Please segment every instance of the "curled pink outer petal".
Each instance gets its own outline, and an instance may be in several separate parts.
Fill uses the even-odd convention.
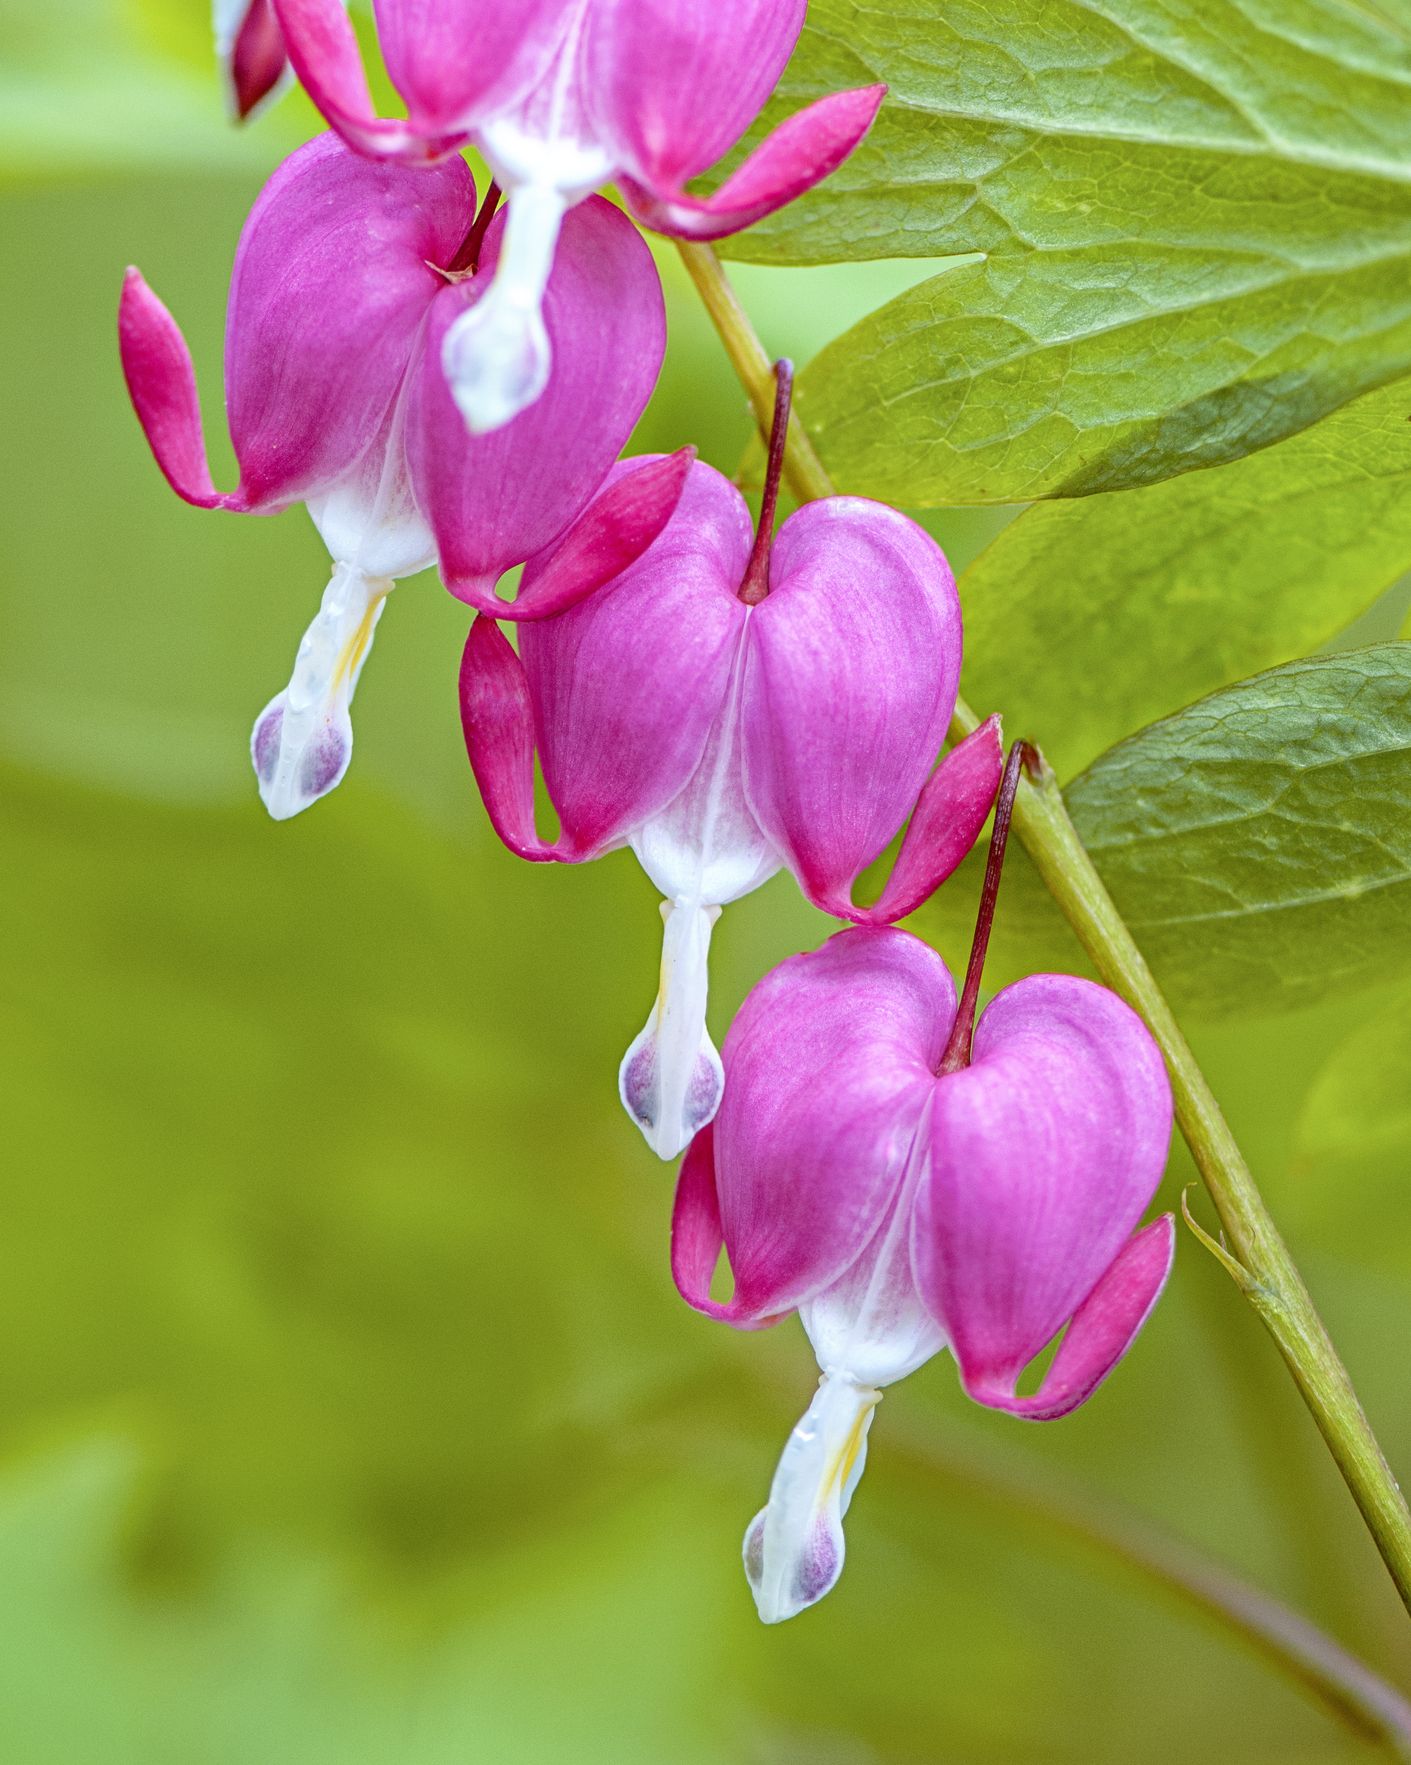
[[[859,872],[878,857],[917,804],[949,724],[959,682],[962,622],[953,578],[939,546],[917,525],[895,511],[864,499],[839,497],[812,503],[790,517],[773,542],[769,596],[756,608],[742,707],[747,794],[754,816],[817,906],[853,919],[868,916],[851,906],[850,891]],[[907,857],[900,894],[908,896],[920,871],[962,858],[984,821],[983,780],[997,755],[997,732],[992,731],[947,772],[938,773],[917,846]],[[958,814],[953,851],[935,835],[953,793]]]
[[[1073,1317],[1037,1393],[1026,1397],[1017,1396],[1010,1380],[966,1379],[966,1389],[973,1399],[1026,1420],[1057,1420],[1085,1402],[1127,1353],[1161,1295],[1173,1264],[1175,1245],[1174,1217],[1167,1213],[1131,1236]]]
[[[748,511],[740,493],[712,468],[693,463],[675,514],[654,544],[616,580],[558,617],[521,626],[520,642],[545,780],[566,835],[580,851],[600,851],[623,842],[634,828],[672,801],[695,772],[722,708],[747,611],[735,592],[752,544]],[[537,598],[540,569],[554,567],[548,560],[526,568],[522,593]],[[611,476],[608,494],[620,483],[627,463]]]
[[[410,132],[405,125],[384,122],[376,116],[354,28],[341,0],[275,0],[276,12],[290,62],[303,87],[326,121],[356,150],[373,155],[408,148]]]
[[[593,0],[587,15],[582,61],[584,87],[590,114],[605,145],[609,145],[624,172],[647,187],[674,189],[718,160],[744,133],[777,83],[802,29],[806,0]]]
[[[636,217],[647,227],[674,236],[707,241],[737,232],[772,214],[830,175],[850,155],[870,128],[888,88],[879,85],[831,94],[783,122],[710,197],[695,197],[678,186],[623,176],[623,192]]]
[[[955,1011],[955,988],[941,958],[918,938],[880,927],[844,932],[815,952],[790,958],[754,988],[731,1027],[722,1052],[728,1080],[710,1147],[692,1148],[678,1186],[673,1226],[673,1271],[682,1296],[697,1309],[741,1326],[767,1321],[804,1303],[844,1275],[871,1241],[892,1202],[935,1083],[934,1070]],[[728,1304],[710,1300],[711,1240],[727,1248],[736,1288]]]
[[[536,832],[534,799],[534,720],[528,687],[519,657],[493,620],[480,615],[472,625],[462,657],[459,684],[461,715],[468,756],[491,821],[503,843],[520,857],[533,862],[556,861],[571,862],[594,855],[591,851],[579,852],[568,835],[555,842],[544,842]]]
[[[409,108],[405,121],[377,117],[354,30],[340,0],[274,0],[290,61],[315,106],[352,148],[373,157],[395,158],[411,163],[437,160],[470,144],[479,119],[507,102],[541,73],[559,38],[570,0],[418,0],[380,0],[375,9],[387,71]]]
[[[446,587],[474,607],[510,619],[553,610],[541,588],[541,611],[523,615],[494,595],[495,583],[506,570],[554,544],[597,493],[655,387],[665,347],[665,315],[660,283],[650,252],[630,220],[596,196],[567,215],[544,305],[555,367],[545,394],[506,426],[485,435],[469,435],[441,368],[441,341],[452,322],[485,294],[503,240],[503,219],[497,215],[486,236],[478,275],[443,290],[435,300],[411,397],[406,442],[417,502],[436,536]]]
[[[547,553],[541,566],[526,571],[527,582],[513,603],[497,601],[494,610],[499,616],[522,620],[556,617],[623,574],[659,537],[679,505],[695,456],[695,448],[687,447],[672,455],[624,462],[613,474],[611,482]]]
[[[725,1241],[718,1194],[714,1152],[714,1122],[708,1123],[695,1135],[682,1162],[675,1194],[671,1231],[671,1270],[678,1291],[697,1310],[744,1330],[770,1327],[788,1314],[787,1306],[775,1314],[742,1310],[738,1294],[728,1303],[710,1299],[710,1290]]]
[[[971,1066],[939,1079],[933,1116],[931,1169],[918,1192],[913,1220],[913,1271],[923,1299],[948,1336],[967,1391],[979,1401],[1036,1419],[1061,1415],[1086,1398],[1126,1350],[1158,1294],[1169,1264],[1170,1231],[1131,1238],[1162,1177],[1172,1126],[1171,1092],[1159,1051],[1137,1014],[1106,989],[1072,976],[1030,976],[996,995],[977,1025]],[[1019,1373],[1072,1318],[1068,1336],[1036,1400],[1015,1397]]]
[[[870,908],[855,908],[848,897],[839,896],[828,910],[861,924],[891,924],[917,910],[960,864],[978,838],[994,802],[1003,768],[1003,752],[1000,720],[997,715],[986,720],[945,757],[922,789],[895,863],[878,901]]]
[[[200,507],[245,507],[239,493],[223,494],[216,489],[211,477],[205,445],[194,369],[187,344],[172,315],[148,286],[138,270],[130,267],[126,272],[119,308],[119,343],[122,366],[132,402],[156,461],[173,490],[186,501]]]

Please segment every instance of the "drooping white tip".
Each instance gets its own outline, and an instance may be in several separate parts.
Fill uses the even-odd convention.
[[[345,709],[340,716],[335,709],[311,728],[301,728],[295,734],[295,720],[288,717],[288,694],[286,690],[276,696],[258,717],[251,735],[251,754],[261,798],[272,818],[279,821],[290,819],[336,787],[346,772],[351,756],[353,727]]]
[[[543,395],[552,366],[548,334],[538,307],[526,307],[492,289],[482,302],[459,317],[448,330],[443,342],[442,363],[454,398],[471,434],[487,434],[505,426]]]
[[[551,180],[511,183],[506,192],[506,220],[489,291],[450,326],[442,343],[442,365],[455,400],[472,434],[488,434],[506,425],[543,395],[552,367],[551,348],[542,308],[564,216],[570,204],[563,190]]]
[[[836,1374],[824,1374],[814,1400],[788,1440],[772,1483],[769,1502],[748,1526],[743,1543],[743,1563],[761,1620],[772,1625],[792,1617],[822,1599],[838,1581],[845,1559],[843,1520],[865,1463],[867,1434],[881,1391]]]
[[[391,582],[384,578],[369,578],[349,565],[337,565],[316,616],[301,640],[289,686],[269,702],[256,721],[251,735],[251,756],[262,801],[275,820],[290,819],[336,787],[346,772],[351,758],[353,736],[350,712],[352,696]]]
[[[665,1161],[681,1155],[696,1133],[715,1116],[724,1093],[723,1065],[706,1028],[710,936],[721,908],[696,902],[663,902],[664,932],[659,991],[647,1023],[628,1049],[619,1069],[620,1099],[653,1150]]]

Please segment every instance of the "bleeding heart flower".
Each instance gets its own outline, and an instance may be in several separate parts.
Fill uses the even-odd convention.
[[[786,866],[822,910],[861,923],[887,923],[913,911],[968,852],[990,811],[1002,762],[997,720],[982,727],[931,772],[955,705],[961,658],[960,607],[945,556],[925,532],[895,510],[857,498],[833,497],[799,509],[772,538],[791,378],[783,362],[764,503],[756,536],[742,494],[709,466],[694,464],[676,512],[652,547],[592,600],[521,632],[518,657],[490,619],[474,623],[461,668],[461,703],[468,753],[493,824],[508,847],[527,859],[582,862],[628,844],[664,897],[665,941],[657,1003],[620,1067],[621,1098],[659,1156],[672,1159],[717,1111],[723,1083],[721,1064],[706,1028],[708,942],[720,909]],[[870,909],[852,903],[853,883],[911,816],[911,825],[881,899]],[[552,844],[535,833],[533,791],[535,749],[562,829]],[[536,593],[539,570],[557,567],[551,553],[525,570],[524,593]]]
[[[725,1040],[725,1097],[718,1119],[695,1138],[679,1176],[672,1235],[673,1276],[687,1303],[712,1316],[751,1329],[798,1310],[823,1370],[817,1395],[784,1449],[767,1505],[746,1530],[744,1562],[761,1616],[770,1623],[794,1615],[830,1590],[844,1565],[843,1517],[864,1464],[866,1435],[883,1389],[949,1345],[971,1398],[1028,1420],[1056,1419],[1085,1402],[1131,1346],[1166,1282],[1175,1245],[1171,1215],[1136,1229],[1164,1171],[1173,1113],[1162,1055],[1136,1013],[1100,985],[1064,975],[1033,975],[998,993],[975,1025],[976,1000],[1017,769],[1014,756],[1001,791],[981,922],[960,1007],[943,960],[915,936],[889,928],[850,930],[776,968],[748,997]],[[1017,1393],[1020,1373],[1067,1326],[1057,1353],[1032,1396]],[[728,1303],[709,1297],[722,1245],[735,1283]]]
[[[353,147],[373,155],[426,161],[474,144],[508,194],[511,219],[493,294],[448,333],[443,344],[445,369],[471,430],[491,431],[541,396],[552,354],[540,307],[564,215],[590,192],[613,181],[642,223],[672,235],[705,240],[736,232],[784,205],[833,171],[866,134],[886,89],[879,86],[833,94],[785,121],[710,198],[688,194],[686,183],[715,163],[744,132],[776,84],[803,25],[806,0],[521,0],[511,7],[496,0],[378,0],[377,13],[385,64],[410,113],[404,123],[376,118],[354,33],[338,0],[276,0],[291,60],[316,106]]]
[[[651,256],[630,221],[596,197],[569,216],[544,308],[559,362],[545,399],[495,438],[467,437],[439,370],[437,352],[445,331],[484,297],[505,233],[491,202],[477,215],[472,174],[458,159],[418,170],[366,161],[327,134],[298,150],[272,177],[247,220],[236,255],[226,330],[226,388],[230,431],[241,474],[237,490],[218,492],[208,468],[191,358],[178,326],[135,269],[128,272],[120,309],[120,345],[128,389],[159,466],[178,495],[197,506],[264,515],[304,501],[335,562],[330,586],[300,646],[290,684],[256,720],[251,749],[263,799],[277,819],[297,813],[340,781],[351,755],[350,701],[385,598],[397,580],[438,561],[448,588],[471,605],[513,620],[553,614],[615,575],[659,533],[685,482],[686,455],[604,479],[653,390],[664,349],[663,297]],[[555,555],[513,605],[495,594],[502,573],[552,545]]]

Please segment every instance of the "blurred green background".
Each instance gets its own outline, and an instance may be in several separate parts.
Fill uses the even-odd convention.
[[[1269,1344],[1225,1276],[1185,1234],[1172,1288],[1128,1364],[1094,1404],[1056,1429],[1031,1429],[969,1406],[942,1359],[888,1395],[849,1525],[849,1569],[825,1605],[779,1631],[757,1624],[738,1547],[815,1375],[800,1328],[739,1337],[686,1311],[666,1269],[671,1181],[619,1113],[615,1064],[651,1002],[659,928],[652,891],[628,853],[576,871],[522,866],[498,846],[473,794],[453,704],[465,611],[426,576],[396,590],[357,698],[358,756],[345,786],[301,820],[276,827],[259,808],[245,750],[252,716],[281,684],[326,579],[325,553],[303,514],[246,522],[185,509],[163,486],[125,401],[113,335],[121,269],[136,261],[182,322],[195,354],[217,459],[223,296],[238,229],[263,176],[315,123],[296,96],[240,134],[226,127],[199,0],[6,0],[0,11],[0,186],[5,238],[0,710],[5,1140],[0,1202],[0,1757],[10,1765],[537,1765],[541,1762],[814,1765],[1356,1760],[1367,1749],[1226,1633],[1034,1510],[1071,1490],[1149,1518],[1305,1609],[1394,1680],[1411,1677],[1404,1618]],[[1395,996],[1365,996],[1279,1020],[1190,1027],[1396,1464],[1411,1464],[1406,1341],[1411,1290],[1410,1115],[1402,1098],[1406,1014]],[[729,471],[750,439],[744,401],[668,250],[671,351],[641,445],[694,443]],[[801,359],[932,266],[911,262],[804,271],[731,270],[770,347]],[[724,916],[713,978],[716,1033],[765,967],[829,932],[784,877]],[[961,563],[1003,517],[958,512],[930,522]],[[1364,1076],[1381,1062],[1385,1109],[1365,1134]],[[1178,1152],[1164,1201],[1191,1176]],[[1101,693],[1101,657],[1074,695]]]

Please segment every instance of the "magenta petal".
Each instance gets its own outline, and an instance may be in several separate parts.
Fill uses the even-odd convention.
[[[933,1069],[956,1009],[953,983],[940,957],[919,940],[889,928],[845,931],[814,952],[787,960],[752,990],[724,1043],[725,1092],[714,1126],[715,1185],[722,1231],[735,1281],[735,1295],[724,1315],[732,1322],[760,1321],[799,1306],[835,1282],[864,1251],[893,1201],[934,1085]],[[683,1298],[699,1306],[703,1289],[695,1275],[706,1259],[707,1228],[698,1196],[690,1192],[695,1224],[683,1214]]]
[[[426,139],[472,129],[480,119],[500,108],[543,70],[564,28],[573,0],[425,0],[374,0],[380,45],[390,78],[406,102],[413,125]]]
[[[290,61],[302,85],[324,118],[355,151],[371,156],[417,161],[433,160],[455,152],[468,143],[470,134],[464,129],[426,133],[414,123],[381,119],[376,116],[354,28],[342,0],[273,0]]]
[[[522,858],[537,862],[572,858],[564,841],[551,845],[539,839],[534,821],[534,737],[532,708],[523,669],[510,643],[491,619],[479,616],[473,623],[463,653],[459,681],[462,724],[468,756],[491,822],[504,844]]]
[[[671,1268],[676,1287],[688,1304],[704,1314],[746,1329],[761,1328],[777,1322],[780,1316],[752,1316],[741,1313],[738,1293],[729,1303],[710,1299],[710,1288],[725,1240],[716,1189],[712,1124],[708,1123],[693,1139],[682,1162],[675,1193],[671,1229]]]
[[[541,619],[561,614],[623,573],[660,535],[679,504],[696,451],[689,446],[672,455],[635,464],[615,477],[551,550],[541,566],[527,568],[517,600],[508,604],[493,593],[474,599],[467,584],[460,597],[497,616],[511,620]]]
[[[217,491],[212,480],[204,441],[194,369],[187,344],[174,318],[134,267],[127,270],[119,306],[119,342],[122,367],[132,402],[156,461],[174,491],[184,500],[201,507],[241,507],[238,494],[227,496]]]
[[[444,284],[430,265],[449,261],[474,211],[474,180],[460,160],[420,171],[370,162],[350,152],[332,135],[322,135],[289,157],[266,185],[242,232],[232,280],[226,339],[226,381],[230,426],[247,502],[263,506],[303,499],[347,473],[378,435],[413,358],[429,307]]]
[[[520,625],[520,648],[534,706],[536,731],[548,792],[577,849],[601,850],[625,840],[633,830],[672,801],[694,774],[725,703],[734,660],[747,619],[736,592],[752,543],[748,510],[739,492],[713,468],[693,463],[677,510],[656,542],[620,577],[558,617]],[[538,573],[555,567],[548,556],[525,570],[525,594],[535,594]],[[623,465],[610,481],[615,486],[630,467]]]
[[[1076,1312],[1037,1393],[1028,1397],[1017,1397],[1011,1384],[966,1380],[967,1393],[976,1401],[1028,1420],[1050,1420],[1064,1416],[1086,1401],[1126,1354],[1158,1300],[1169,1275],[1175,1252],[1174,1216],[1167,1213],[1131,1237],[1098,1284]]]
[[[473,605],[487,606],[500,575],[555,542],[594,498],[652,393],[665,348],[665,315],[660,283],[649,249],[626,216],[595,196],[574,208],[565,219],[543,307],[555,365],[545,394],[506,426],[484,435],[470,435],[441,370],[441,345],[447,329],[466,308],[484,297],[504,238],[502,214],[491,224],[476,277],[443,290],[435,302],[411,399],[406,442],[419,506],[436,536],[446,587]]]
[[[287,54],[272,0],[250,0],[231,44],[227,71],[233,108],[239,120],[246,121],[279,83],[287,67]]]
[[[779,209],[831,174],[851,153],[869,129],[887,89],[880,85],[833,94],[816,102],[779,125],[711,197],[699,198],[660,182],[623,179],[624,192],[634,213],[645,225],[663,233],[706,241],[742,230]]]
[[[779,79],[804,22],[806,0],[595,0],[588,13],[582,57],[585,101],[595,130],[629,175],[647,187],[674,189],[718,160],[745,132]]]
[[[980,1017],[971,1066],[939,1079],[932,1120],[932,1169],[918,1192],[914,1217],[913,1266],[919,1292],[949,1338],[967,1390],[988,1403],[1013,1392],[1022,1370],[1078,1311],[1115,1265],[1161,1180],[1173,1119],[1170,1088],[1160,1052],[1138,1016],[1106,988],[1072,977],[1040,974],[1003,990]],[[1115,1327],[1075,1337],[1063,1388],[1075,1388],[1118,1334]],[[1114,1314],[1111,1307],[1097,1307],[1089,1327]],[[1037,1414],[1066,1399],[1042,1397]]]
[[[693,1139],[683,1159],[675,1191],[671,1229],[671,1271],[678,1290],[692,1307],[712,1317],[730,1319],[733,1306],[710,1299],[710,1289],[725,1240],[716,1190],[713,1150],[713,1124],[707,1124]]]
[[[770,595],[754,609],[751,650],[742,703],[747,795],[756,820],[786,859],[808,897],[825,910],[853,914],[848,897],[857,874],[878,857],[914,808],[939,750],[954,706],[960,670],[961,630],[959,604],[945,556],[920,527],[895,511],[857,498],[832,498],[810,504],[790,517],[774,540]],[[934,814],[924,823],[925,849],[947,855]],[[905,884],[923,867],[919,847],[907,861]]]
[[[949,752],[923,787],[894,865],[880,897],[871,908],[856,908],[845,897],[828,901],[828,911],[862,924],[892,924],[917,910],[964,859],[979,836],[995,800],[1004,764],[1000,720],[995,714]]]

